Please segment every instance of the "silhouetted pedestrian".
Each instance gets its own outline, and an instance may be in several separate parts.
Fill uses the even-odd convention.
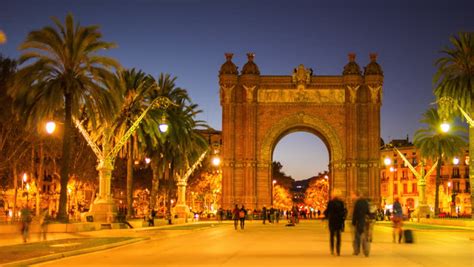
[[[243,230],[245,225],[245,221],[247,213],[246,209],[245,208],[243,204],[240,210],[239,209],[239,214],[240,226],[241,230]]]
[[[262,216],[263,224],[267,223],[266,222],[267,214],[267,210],[265,206],[263,206],[262,210],[262,214],[261,212]]]
[[[23,241],[26,243],[28,241],[29,237],[30,226],[32,219],[31,211],[30,210],[27,204],[22,208],[21,213],[21,217],[22,229],[21,227]]]
[[[325,217],[329,220],[328,221],[330,236],[330,249],[331,255],[334,255],[334,246],[336,249],[337,256],[340,256],[341,244],[341,232],[344,228],[344,223],[346,215],[346,210],[344,206],[344,202],[339,198],[340,194],[340,191],[338,192],[335,190],[333,199],[328,202],[328,206],[324,213]],[[336,238],[336,243],[335,245],[334,238]]]
[[[239,221],[239,217],[240,209],[239,209],[237,204],[235,204],[235,206],[232,212],[232,218],[234,222],[234,227],[236,231],[238,226]]]
[[[353,243],[354,255],[358,255],[360,252],[361,245],[362,246],[363,252],[366,257],[369,256],[370,246],[369,248],[368,231],[366,224],[367,217],[370,213],[368,200],[360,196],[356,201],[354,207],[352,219],[352,224],[354,227],[354,238]]]

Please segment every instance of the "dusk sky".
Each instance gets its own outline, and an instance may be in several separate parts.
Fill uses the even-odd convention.
[[[449,36],[462,31],[474,31],[474,1],[398,1],[388,4],[383,1],[289,1],[201,1],[194,0],[142,1],[101,1],[93,0],[71,1],[40,1],[6,0],[0,6],[0,28],[7,36],[7,42],[0,46],[0,53],[12,58],[19,57],[17,48],[29,32],[53,24],[49,17],[56,15],[62,22],[69,11],[81,25],[100,25],[104,40],[117,43],[118,47],[104,54],[117,58],[125,68],[135,67],[155,76],[162,72],[177,76],[177,85],[187,89],[194,102],[204,111],[200,119],[206,120],[211,127],[221,130],[221,109],[219,101],[218,70],[225,60],[224,52],[234,52],[234,63],[241,69],[247,60],[246,53],[254,51],[256,63],[262,75],[290,75],[295,67],[301,64],[314,70],[315,75],[341,75],[344,66],[348,61],[347,54],[354,51],[357,55],[356,61],[362,68],[369,63],[369,53],[378,52],[378,61],[384,70],[383,103],[381,114],[382,138],[386,141],[411,137],[420,126],[419,121],[422,114],[434,100],[432,78],[436,70],[434,64],[442,48],[449,45]],[[308,178],[326,169],[328,164],[328,151],[319,138],[308,133],[293,133],[282,139],[275,149],[274,160],[282,162],[284,172],[298,179]]]

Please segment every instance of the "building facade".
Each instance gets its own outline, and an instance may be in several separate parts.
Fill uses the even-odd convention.
[[[391,148],[387,147],[381,150],[381,161],[380,182],[381,202],[383,207],[390,209],[394,199],[398,198],[404,207],[406,212],[416,210],[420,202],[420,188],[418,179],[410,170],[407,165],[398,153]],[[471,214],[472,210],[470,200],[469,167],[469,154],[466,149],[463,155],[442,162],[441,171],[441,180],[439,190],[439,205],[441,216],[448,215],[454,216]],[[419,173],[421,170],[421,159],[419,151],[416,148],[408,139],[393,140],[389,143],[396,147]],[[426,180],[426,199],[431,212],[434,212],[436,170],[434,170]],[[433,162],[427,161],[424,167],[426,173],[431,169]]]

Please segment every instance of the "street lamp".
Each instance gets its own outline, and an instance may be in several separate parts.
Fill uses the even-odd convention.
[[[272,196],[271,200],[271,204],[273,207],[274,195],[274,187],[277,182],[278,181],[274,180],[272,182],[272,186],[271,190],[272,188],[271,196]]]
[[[29,183],[26,183],[26,190],[25,194],[26,192],[27,206],[29,206],[29,193],[30,187]]]
[[[220,158],[221,157],[215,156],[214,156],[212,160],[212,164],[216,167],[217,167],[219,166],[221,161]]]
[[[28,174],[24,173],[22,179],[22,187],[24,190],[24,185],[26,184],[27,180],[27,175]]]
[[[164,133],[167,132],[169,125],[167,124],[165,116],[163,114],[161,121],[159,125],[159,128],[160,132]]]
[[[392,196],[392,204],[394,201],[394,197],[395,191],[394,193],[395,179],[395,175],[394,173],[398,170],[392,166],[392,162],[391,158],[387,157],[384,160],[384,165],[387,167],[389,167],[389,170],[392,174],[391,188]]]
[[[458,165],[460,161],[459,158],[455,157],[454,157],[452,162],[453,162],[454,165]]]
[[[450,128],[450,124],[447,122],[443,122],[440,126],[442,132],[445,133],[449,132]]]
[[[386,166],[390,166],[391,164],[391,159],[388,157],[387,156],[384,160],[384,165]]]
[[[52,134],[55,131],[56,127],[56,123],[53,121],[48,121],[45,126],[46,131],[48,134]]]

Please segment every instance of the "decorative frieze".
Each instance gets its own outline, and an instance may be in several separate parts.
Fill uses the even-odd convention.
[[[345,102],[345,94],[343,89],[321,89],[311,90],[305,89],[291,90],[279,90],[267,89],[265,90],[259,89],[257,95],[257,102],[262,103],[288,103],[303,102],[307,103],[328,104],[341,104]]]

